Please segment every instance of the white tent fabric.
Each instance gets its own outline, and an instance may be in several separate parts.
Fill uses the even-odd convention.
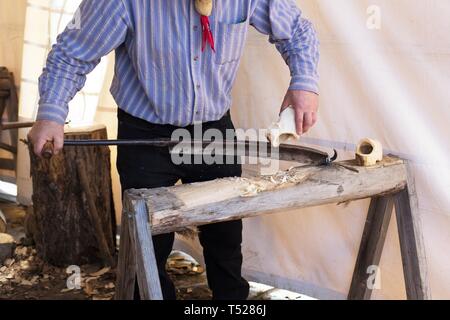
[[[338,149],[341,158],[352,157],[355,145],[362,137],[371,137],[382,141],[386,151],[400,155],[412,161],[416,179],[428,264],[430,284],[433,298],[450,298],[450,257],[446,254],[450,236],[450,135],[448,124],[450,117],[450,38],[448,38],[450,2],[445,0],[297,0],[299,5],[316,26],[321,42],[321,108],[319,122],[313,130],[302,138],[303,142]],[[245,222],[244,249],[244,270],[247,278],[284,288],[299,291],[320,298],[345,298],[349,286],[368,205],[368,201],[359,201],[343,206],[333,205],[250,219]],[[247,128],[266,128],[276,117],[284,94],[289,82],[289,71],[274,48],[263,35],[251,31],[234,92],[233,116],[238,127]],[[391,224],[381,263],[381,288],[374,293],[373,298],[401,299],[405,297],[399,245],[394,219]],[[96,120],[106,123],[113,134],[115,125],[114,104],[108,92],[112,67],[111,63],[98,103]],[[28,169],[24,167],[19,174],[22,178],[19,193],[25,198],[29,197]],[[199,256],[200,246],[179,239],[176,245]],[[24,57],[24,74],[37,67],[32,56]],[[33,4],[61,6],[62,1],[30,0]],[[40,19],[44,17],[27,16],[27,20]],[[115,187],[118,191],[116,176],[114,171]],[[80,107],[72,103],[72,109]]]
[[[450,94],[447,88],[450,84],[450,39],[447,35],[449,28],[450,2],[439,0],[432,1],[388,0],[381,1],[343,0],[305,0],[297,2],[307,17],[313,21],[321,39],[321,109],[318,125],[301,140],[305,142],[338,149],[342,158],[352,157],[357,142],[363,137],[372,137],[382,141],[386,152],[394,153],[412,160],[417,186],[428,262],[430,283],[433,298],[450,298],[450,261],[445,249],[450,239],[450,134],[447,129],[450,118]],[[297,290],[321,298],[345,298],[348,291],[368,206],[368,201],[361,201],[345,206],[331,206],[302,210],[245,221],[244,266],[247,277],[287,289]],[[265,128],[277,117],[278,109],[289,80],[288,71],[275,49],[259,33],[251,32],[234,92],[233,115],[239,128]],[[395,221],[392,221],[381,262],[381,288],[374,293],[373,298],[401,299],[405,297],[401,260]]]
[[[387,150],[413,160],[424,230],[432,294],[434,298],[449,298],[450,260],[443,250],[450,237],[450,169],[447,160],[450,155],[450,135],[448,131],[450,116],[450,93],[444,88],[449,85],[450,53],[449,23],[450,1],[410,1],[312,0],[297,2],[317,27],[322,44],[321,75],[321,112],[318,126],[305,137],[303,141],[336,148],[342,152],[353,151],[355,142],[364,137],[373,137],[380,140]],[[246,224],[246,267],[250,273],[255,271],[273,280],[275,285],[306,285],[307,289],[328,288],[344,297],[348,289],[364,221],[367,202],[353,203],[347,208],[333,206],[300,211],[293,214],[257,219]],[[234,104],[238,124],[245,127],[265,127],[274,115],[287,83],[287,72],[271,47],[256,34],[252,33],[236,87]],[[380,298],[404,298],[396,225],[392,225],[381,265],[381,288],[373,297]],[[380,29],[369,29],[366,21],[373,19],[373,8],[367,14],[367,9],[374,4],[379,7]],[[265,114],[265,118],[253,116]]]

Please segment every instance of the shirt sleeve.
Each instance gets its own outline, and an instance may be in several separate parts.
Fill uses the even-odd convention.
[[[77,92],[81,90],[86,81],[86,75],[92,71],[99,63],[101,58],[116,48],[125,41],[128,28],[126,18],[125,8],[121,0],[83,0],[78,10],[79,18],[73,20],[80,22],[71,24],[57,38],[57,43],[52,47],[42,74],[39,79],[39,92],[40,96],[37,120],[49,120],[64,124],[68,114],[68,104],[73,98]]]
[[[255,27],[258,31],[269,36],[269,41],[274,44],[288,65],[291,73],[291,77],[290,90],[302,90],[309,91],[319,94],[319,83],[318,67],[319,57],[319,41],[315,30],[311,22],[302,17],[302,13],[293,0],[258,0],[250,19],[250,24]]]

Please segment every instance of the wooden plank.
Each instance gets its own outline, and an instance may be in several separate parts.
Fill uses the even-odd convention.
[[[11,83],[10,90],[10,95],[8,109],[7,108],[8,114],[8,121],[13,122],[19,121],[18,120],[18,96],[16,90],[15,82],[13,73],[10,73],[10,79]],[[17,149],[18,141],[18,131],[19,130],[15,129],[10,131],[10,135],[11,143],[9,143]],[[17,156],[17,152],[14,153],[15,160]]]
[[[162,292],[159,277],[152,237],[150,229],[146,204],[144,200],[138,200],[134,205],[135,214],[133,217],[132,222],[134,231],[131,239],[136,250],[137,270],[137,277],[139,288],[140,296],[142,300],[163,300]]]
[[[136,257],[136,249],[133,245],[130,235],[130,218],[129,211],[125,208],[126,204],[124,202],[124,209],[122,215],[120,245],[117,273],[116,287],[115,300],[134,300],[134,295],[137,266]]]
[[[15,146],[9,145],[5,143],[1,142],[0,143],[0,149],[2,149],[11,153],[15,155],[17,154],[17,147]]]
[[[368,287],[368,281],[370,274],[368,274],[368,268],[372,266],[379,266],[379,264],[393,210],[393,196],[383,196],[381,197],[373,197],[371,201],[363,233],[358,255],[348,296],[348,300],[370,300],[373,289]]]
[[[14,159],[10,159],[0,158],[0,169],[6,170],[10,170],[12,171],[16,170],[16,162]]]
[[[396,214],[399,236],[406,290],[408,299],[413,300],[431,299],[431,295],[428,284],[427,265],[424,245],[423,242],[422,228],[414,180],[411,169],[407,163],[407,188],[399,193],[395,196],[395,204]]]
[[[324,167],[311,167],[295,168],[286,173],[280,173],[272,177],[246,178],[229,178],[199,183],[165,188],[134,190],[126,191],[127,196],[136,199],[146,199],[148,208],[152,211],[151,222],[153,235],[182,230],[186,227],[239,219],[283,211],[287,209],[301,208],[355,200],[386,194],[395,193],[405,188],[406,184],[406,173],[403,163],[396,163],[391,165],[374,168],[367,168],[355,167],[356,172],[343,167],[337,164]],[[211,192],[211,190],[220,190],[220,192]]]
[[[13,122],[18,121],[18,97],[15,84],[14,74],[10,72],[10,100],[8,114],[8,121],[12,121]],[[17,142],[17,138],[15,141]]]
[[[0,87],[9,91],[9,95],[7,101],[3,101],[0,106],[0,117],[2,120],[6,109],[7,117],[8,121],[18,121],[18,99],[13,74],[9,72],[5,69],[3,75],[7,77],[0,80]],[[9,138],[10,140],[8,144],[3,144],[1,148],[13,153],[14,157],[14,161],[16,159],[18,139],[18,130],[11,130],[9,133]]]
[[[0,90],[0,118],[2,118],[2,116],[6,107],[7,103],[6,104],[7,100],[6,98],[9,97],[9,91],[6,95],[6,91],[4,91]]]
[[[11,130],[23,128],[30,128],[36,123],[32,121],[24,121],[22,122],[4,122],[0,124],[0,126],[1,130],[5,131],[6,130]]]

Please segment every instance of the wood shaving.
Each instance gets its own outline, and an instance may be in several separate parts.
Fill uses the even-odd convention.
[[[107,268],[104,268],[96,272],[90,274],[90,276],[95,277],[100,277],[105,274],[109,272],[112,269],[109,267],[105,267]]]
[[[115,284],[112,282],[108,283],[106,286],[105,284],[105,289],[114,289],[115,288]]]
[[[98,292],[95,288],[94,284],[92,283],[91,282],[98,279],[98,277],[89,277],[91,278],[87,278],[84,283],[84,289],[83,289],[86,294],[90,296],[97,294],[98,294]]]
[[[112,293],[108,293],[103,295],[96,295],[92,297],[92,300],[103,301],[105,301],[112,300],[114,296],[114,292],[110,292]]]
[[[177,251],[173,251],[169,257],[166,266],[169,272],[180,275],[191,274],[191,275],[200,274],[204,272],[204,268],[192,257],[182,252]]]
[[[15,260],[10,258],[11,259],[6,259],[4,263],[5,266],[9,268],[10,267],[15,263]]]
[[[313,170],[294,170],[295,168],[285,171],[278,172],[274,175],[270,176],[261,176],[259,180],[244,178],[234,178],[241,182],[244,182],[245,186],[242,191],[241,197],[251,197],[265,191],[270,191],[291,186],[299,184],[308,179],[310,175],[315,171]]]
[[[20,285],[30,286],[34,285],[32,284],[34,283],[28,280],[23,279],[20,283]]]
[[[28,270],[30,268],[30,264],[29,261],[25,260],[21,261],[20,260],[20,265],[21,269],[26,270]]]
[[[26,256],[28,253],[28,248],[26,247],[17,247],[15,250],[15,255],[22,256]]]

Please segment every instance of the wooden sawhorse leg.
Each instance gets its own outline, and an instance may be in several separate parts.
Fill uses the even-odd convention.
[[[427,300],[431,299],[431,293],[429,289],[428,281],[426,255],[423,240],[422,227],[414,181],[410,169],[407,164],[407,188],[395,195],[395,202],[396,214],[399,236],[403,267],[407,297],[410,300]]]
[[[355,300],[369,300],[373,290],[368,287],[369,276],[368,269],[372,266],[378,266],[380,261],[393,208],[394,201],[392,196],[372,197],[363,233],[358,255],[348,296],[348,299]]]
[[[137,202],[124,204],[122,220],[120,246],[118,268],[117,273],[116,300],[132,300],[134,297],[135,284],[136,278],[139,286],[140,296],[142,300],[161,300],[163,299],[151,233],[147,208],[144,200],[135,201]]]
[[[370,299],[373,289],[368,287],[369,274],[368,273],[368,268],[379,265],[394,204],[395,206],[401,252],[407,298],[411,300],[417,300],[430,299],[431,297],[428,287],[428,283],[426,267],[426,260],[421,229],[421,225],[414,182],[410,173],[408,171],[407,187],[398,193],[393,195],[381,196],[372,198],[361,242],[348,297],[348,299]]]

